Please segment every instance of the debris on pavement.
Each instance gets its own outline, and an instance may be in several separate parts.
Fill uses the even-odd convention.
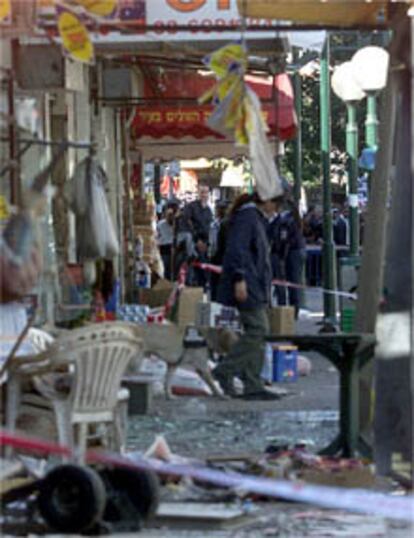
[[[253,521],[254,514],[258,512],[257,508],[251,509],[243,508],[243,505],[218,503],[186,502],[184,503],[174,502],[166,502],[160,504],[155,517],[150,526],[158,527],[161,526],[170,528],[191,529],[197,528],[198,530],[230,528],[239,527]]]

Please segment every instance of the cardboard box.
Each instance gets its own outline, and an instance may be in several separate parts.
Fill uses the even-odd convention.
[[[267,343],[265,351],[265,359],[261,375],[263,379],[269,382],[295,382],[298,378],[298,369],[297,365],[298,359],[298,351],[296,346],[288,344]]]
[[[200,287],[187,287],[180,292],[178,310],[178,325],[182,327],[195,323],[196,317],[196,312],[198,303],[202,302],[204,290]]]
[[[270,333],[276,335],[291,335],[295,334],[295,312],[294,307],[288,306],[280,306],[269,309],[269,315]]]
[[[138,292],[139,294],[139,300],[140,304],[144,304],[149,306],[152,308],[163,306],[165,305],[172,291],[173,287],[173,283],[163,280],[162,282],[158,281],[156,285],[152,288],[140,288]]]

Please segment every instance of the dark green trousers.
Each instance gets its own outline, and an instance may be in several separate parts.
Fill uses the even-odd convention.
[[[269,331],[269,325],[267,309],[265,307],[252,310],[240,311],[240,316],[243,329],[243,333],[240,339],[232,348],[228,354],[216,369],[217,374],[221,377],[231,382],[233,377],[238,377],[244,382],[244,394],[255,393],[263,390],[264,386],[260,376],[263,367],[265,352],[265,338]]]

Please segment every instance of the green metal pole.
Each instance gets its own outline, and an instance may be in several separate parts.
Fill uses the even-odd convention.
[[[350,256],[358,256],[359,252],[359,227],[358,204],[358,187],[357,183],[358,171],[358,165],[357,161],[358,155],[358,128],[356,118],[356,104],[353,102],[347,102],[347,109],[346,142],[346,148],[348,156],[349,213],[350,235]]]
[[[333,234],[331,208],[330,158],[331,146],[331,125],[330,102],[329,45],[329,36],[327,36],[321,55],[320,66],[320,111],[321,153],[323,184],[323,245],[322,249],[323,261],[323,285],[326,290],[334,290],[336,287],[336,265],[335,252],[333,240]],[[325,322],[329,322],[333,324],[336,322],[336,312],[335,295],[328,293],[324,293],[324,314]]]
[[[295,166],[294,187],[294,197],[296,205],[299,209],[300,198],[301,200],[302,176],[302,131],[301,127],[302,113],[302,94],[301,77],[299,73],[295,73],[293,80],[295,100],[295,107],[297,118],[297,134],[294,147]]]
[[[377,112],[376,93],[369,93],[367,97],[367,112],[365,124],[365,137],[366,145],[371,148],[377,147],[377,139],[378,123]]]
[[[302,124],[302,82],[300,74],[296,72],[293,77],[293,82],[295,101],[295,107],[297,119],[297,132],[294,147],[294,161],[295,165],[294,174],[293,196],[296,207],[300,212],[300,205],[302,190]],[[306,303],[304,290],[300,290],[299,295],[299,304],[300,308],[305,308]],[[301,276],[301,283],[305,285],[305,269],[303,266]],[[294,59],[298,60],[298,54],[297,51],[294,55]]]

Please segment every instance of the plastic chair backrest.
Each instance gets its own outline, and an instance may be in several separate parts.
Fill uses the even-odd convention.
[[[142,340],[134,336],[131,328],[117,323],[102,323],[72,331],[55,342],[56,357],[57,362],[68,362],[75,366],[73,373],[74,377],[69,398],[72,402],[71,411],[71,423],[88,422],[111,421],[117,403],[118,393],[123,375],[132,357],[136,354],[142,353],[143,347]]]

